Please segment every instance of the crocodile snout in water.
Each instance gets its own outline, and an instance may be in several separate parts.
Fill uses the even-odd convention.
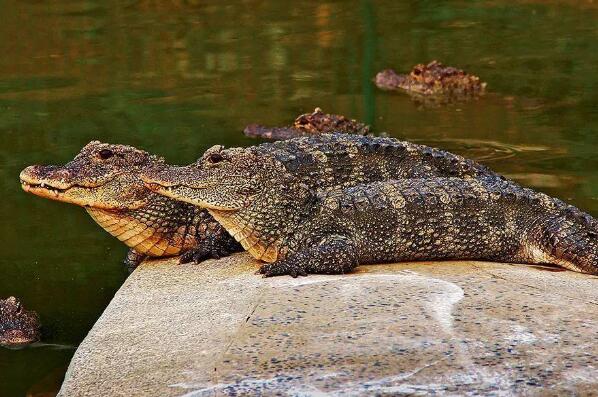
[[[5,346],[17,346],[37,342],[40,338],[41,334],[40,330],[41,326],[38,314],[33,311],[29,311],[24,309],[20,301],[16,298],[12,296],[8,298],[0,301],[0,345]]]

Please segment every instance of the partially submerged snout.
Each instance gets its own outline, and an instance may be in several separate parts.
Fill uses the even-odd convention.
[[[405,82],[407,77],[406,75],[398,74],[392,69],[387,69],[378,73],[374,78],[374,82],[379,88],[387,90],[393,90],[398,88],[402,86]]]
[[[5,346],[17,346],[36,342],[41,338],[39,317],[36,312],[25,310],[22,306],[21,302],[15,297],[10,297],[4,300],[0,299],[0,345]]]

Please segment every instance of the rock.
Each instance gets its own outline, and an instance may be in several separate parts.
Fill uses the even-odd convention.
[[[314,395],[324,393],[339,395],[403,394],[472,395],[559,395],[566,394],[589,395],[598,391],[598,278],[552,268],[478,262],[409,263],[360,267],[357,273],[336,276],[282,277],[264,279],[254,274],[259,265],[244,253],[196,265],[175,265],[175,259],[144,263],[129,277],[78,349],[68,370],[59,396],[197,396],[283,393],[293,395]]]

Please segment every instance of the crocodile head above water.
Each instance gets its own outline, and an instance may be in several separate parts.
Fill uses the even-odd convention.
[[[437,61],[432,61],[426,65],[422,64],[415,65],[409,74],[399,74],[391,69],[386,69],[378,73],[374,79],[375,83],[379,88],[387,90],[402,90],[410,94],[420,97],[445,97],[448,99],[463,99],[480,95],[485,91],[486,83],[482,82],[478,77],[467,73],[462,70],[453,67],[445,66]]]
[[[4,300],[0,299],[0,345],[9,346],[17,346],[37,342],[40,338],[40,324],[39,317],[36,312],[25,310],[22,306],[21,302],[15,297],[10,297]]]
[[[320,108],[316,108],[313,112],[300,115],[295,119],[292,126],[284,127],[267,127],[256,124],[249,125],[243,130],[246,136],[278,140],[289,139],[301,136],[326,133],[337,132],[361,135],[366,135],[370,133],[370,127],[367,125],[341,115],[329,114],[324,113]]]
[[[26,191],[42,197],[83,206],[97,223],[110,233],[140,254],[152,256],[172,256],[196,247],[199,242],[207,242],[209,238],[206,234],[221,227],[205,212],[190,205],[172,200],[159,195],[148,189],[138,177],[143,169],[163,163],[163,159],[130,146],[110,144],[93,141],[84,147],[72,161],[62,166],[46,166],[36,165],[28,167],[22,171],[20,176],[22,188]]]

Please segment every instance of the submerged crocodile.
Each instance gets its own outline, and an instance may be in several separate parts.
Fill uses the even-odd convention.
[[[478,259],[525,263],[552,263],[577,271],[598,274],[598,224],[592,217],[561,201],[519,186],[482,167],[450,179],[430,170],[420,177],[407,168],[405,172],[415,179],[391,180],[402,176],[380,166],[381,182],[364,183],[360,175],[372,165],[362,157],[351,157],[357,147],[383,152],[386,158],[409,156],[411,145],[388,138],[372,138],[341,135],[323,135],[319,137],[303,138],[246,148],[224,149],[218,146],[212,148],[194,165],[183,167],[161,166],[143,172],[141,177],[152,189],[163,195],[206,208],[255,258],[270,262],[260,269],[265,276],[288,274],[294,276],[315,273],[346,273],[359,264],[407,260]],[[445,153],[422,148],[429,151],[429,158],[438,160],[437,165],[446,163]],[[409,168],[413,163],[407,160],[404,164]]]
[[[422,64],[415,65],[409,74],[399,74],[390,68],[382,71],[377,74],[374,80],[375,84],[380,88],[386,90],[401,90],[411,95],[414,99],[422,101],[426,103],[443,103],[474,98],[485,93],[486,83],[482,82],[479,77],[467,73],[462,70],[452,67],[445,66],[437,61],[432,61],[426,65]]]
[[[95,221],[107,231],[130,247],[125,263],[131,268],[136,267],[146,256],[155,257],[172,256],[182,254],[181,262],[199,261],[211,257],[217,258],[241,250],[241,246],[210,216],[206,210],[161,196],[146,188],[139,178],[139,173],[144,169],[162,163],[163,159],[130,146],[109,144],[94,141],[85,146],[72,161],[63,166],[30,166],[21,172],[20,178],[23,190],[42,197],[83,206]]]
[[[263,138],[277,140],[285,140],[301,136],[336,132],[361,135],[367,135],[371,132],[369,126],[341,115],[329,114],[325,114],[320,108],[316,108],[312,113],[302,114],[295,119],[292,126],[284,127],[267,127],[256,124],[249,125],[243,130],[246,136]]]
[[[29,311],[24,309],[20,301],[16,298],[12,296],[4,300],[0,299],[0,345],[5,346],[18,346],[33,343],[39,341],[41,334],[40,330],[41,326],[38,314],[33,311]]]

